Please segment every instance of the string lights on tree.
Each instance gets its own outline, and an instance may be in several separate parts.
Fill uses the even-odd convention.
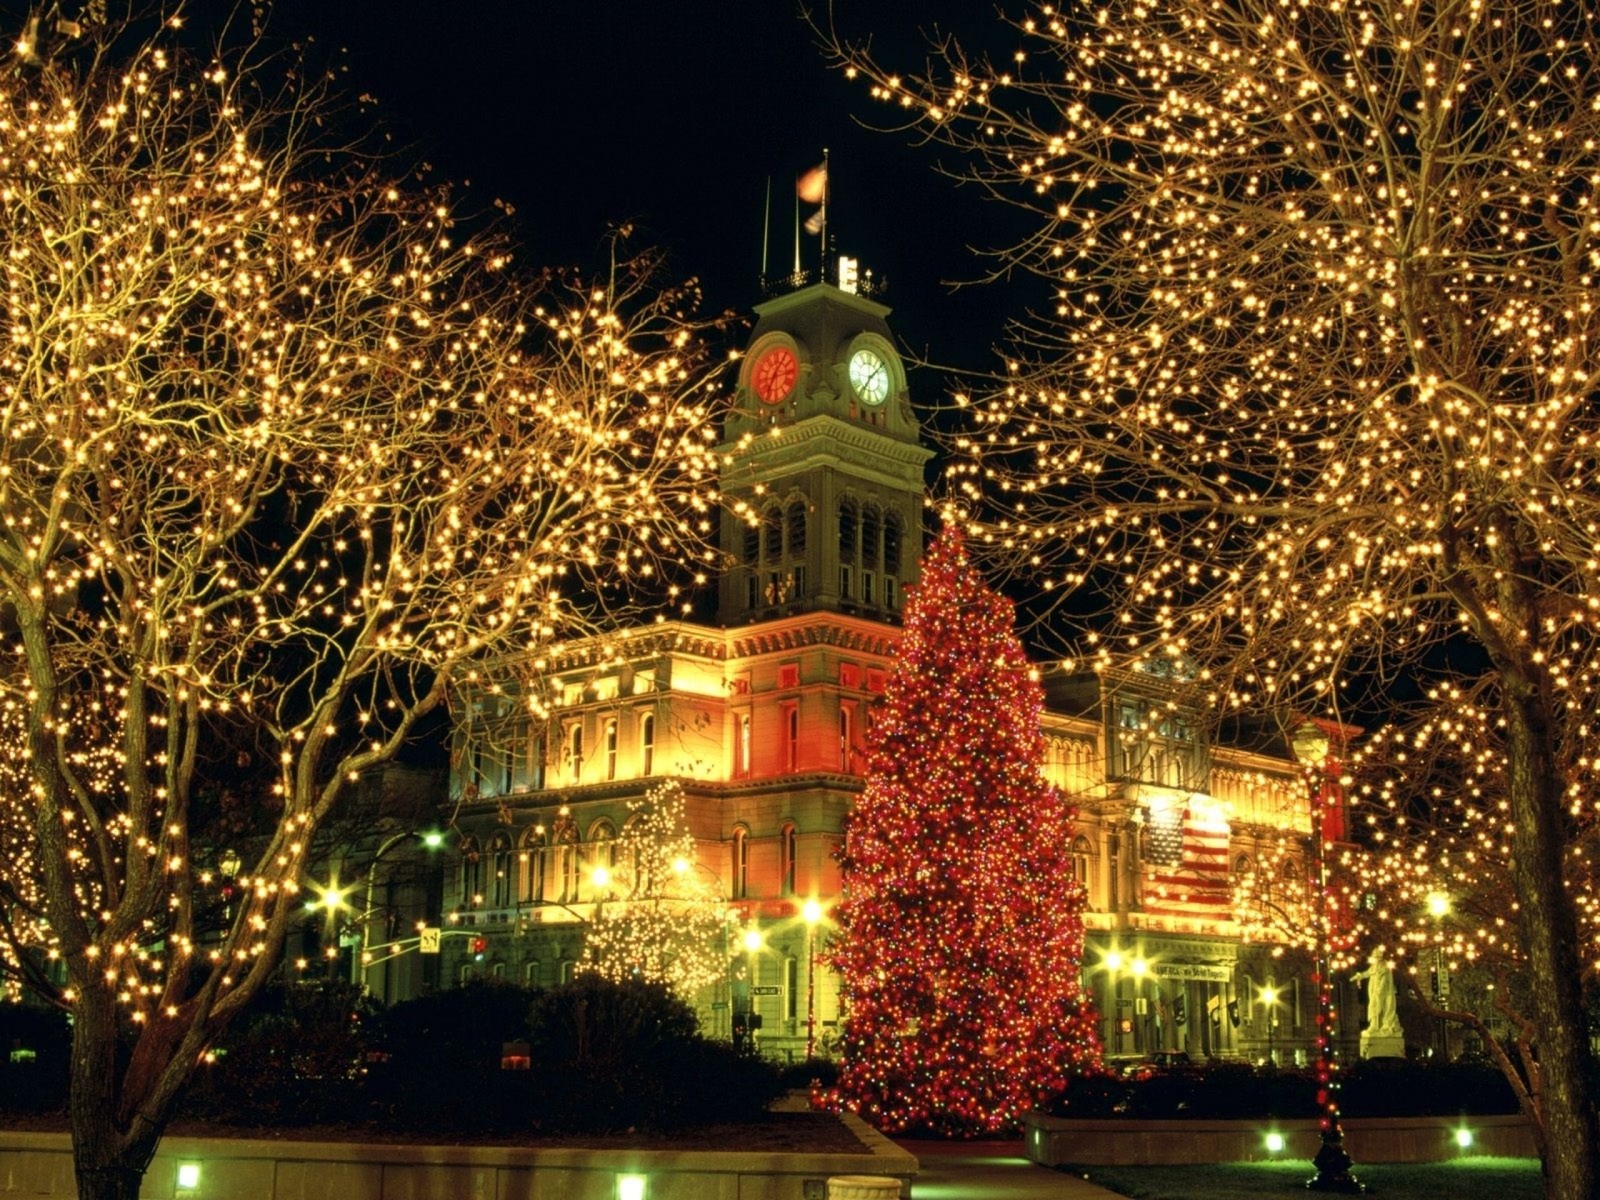
[[[93,5],[79,23],[43,21],[52,36],[0,71],[0,295],[7,331],[0,353],[0,593],[7,658],[0,699],[18,713],[25,787],[7,792],[7,814],[25,821],[31,857],[2,862],[9,963],[73,1019],[71,1109],[78,1187],[85,1198],[133,1197],[185,1079],[221,1030],[273,973],[286,931],[299,922],[312,838],[365,772],[382,767],[455,692],[529,694],[561,643],[673,598],[672,582],[704,574],[715,532],[718,405],[692,293],[660,288],[653,263],[620,252],[598,281],[520,274],[497,232],[458,225],[447,193],[334,134],[326,78],[248,44],[196,61],[170,29],[102,21]],[[258,808],[272,818],[225,886],[202,802],[204,748],[213,742],[266,746],[272,769]],[[52,954],[67,983],[19,966]],[[530,677],[508,686],[488,673],[493,662]],[[199,914],[227,912],[224,929],[207,929]]]
[[[1527,964],[1528,1030],[1539,1066],[1547,1191],[1556,1200],[1600,1195],[1599,1076],[1584,1017],[1586,861],[1596,819],[1593,716],[1600,673],[1600,408],[1594,404],[1600,74],[1595,10],[1548,0],[1418,6],[1363,0],[1256,7],[1116,0],[1094,4],[1030,4],[1015,22],[942,38],[915,71],[836,39],[838,63],[919,133],[966,156],[973,185],[1018,208],[1027,227],[988,272],[1018,290],[1019,320],[1003,373],[957,400],[969,416],[950,437],[949,486],[977,556],[1012,571],[1035,614],[1079,666],[1172,653],[1200,666],[1189,702],[1216,718],[1308,712],[1377,730],[1411,768],[1391,777],[1382,818],[1409,840],[1415,815],[1442,829],[1457,819],[1456,774],[1419,771],[1430,741],[1466,719],[1497,788],[1484,798],[1484,842],[1462,843],[1451,870],[1473,880],[1486,844],[1503,864],[1513,935]]]
[[[1071,869],[1071,807],[1043,777],[1042,689],[1012,629],[1012,610],[968,563],[960,534],[948,528],[924,557],[920,581],[909,593],[896,659],[867,735],[867,785],[847,823],[838,932],[830,955],[847,995],[838,1099],[883,1129],[971,1137],[1014,1128],[1023,1113],[1097,1061],[1100,1048],[1080,979],[1084,894]]]

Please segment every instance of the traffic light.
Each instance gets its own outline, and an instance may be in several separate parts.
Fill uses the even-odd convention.
[[[475,936],[471,942],[471,948],[475,961],[482,961],[488,946],[487,939],[481,936]]]

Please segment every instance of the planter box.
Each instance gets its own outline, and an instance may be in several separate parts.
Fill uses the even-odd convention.
[[[439,1196],[466,1200],[521,1200],[558,1196],[566,1200],[615,1200],[619,1173],[648,1175],[650,1200],[824,1200],[830,1176],[864,1174],[893,1176],[907,1186],[919,1167],[916,1159],[852,1116],[842,1118],[863,1143],[861,1154],[814,1154],[726,1151],[535,1149],[499,1146],[448,1146],[166,1137],[145,1178],[142,1197],[191,1200],[426,1200]],[[75,1200],[70,1136],[63,1133],[0,1133],[0,1195]],[[179,1174],[185,1164],[199,1167],[193,1181]]]
[[[1032,1161],[1049,1166],[1143,1165],[1311,1159],[1320,1145],[1317,1122],[1311,1119],[1227,1121],[1054,1118],[1035,1112],[1025,1118],[1025,1152]],[[1450,1160],[1468,1155],[1534,1157],[1534,1140],[1525,1119],[1518,1116],[1479,1117],[1351,1118],[1342,1121],[1346,1147],[1358,1166],[1364,1162],[1422,1162]],[[1281,1134],[1285,1146],[1276,1153],[1268,1151],[1265,1138],[1269,1131]],[[1457,1131],[1470,1130],[1474,1142],[1465,1150],[1456,1143]]]

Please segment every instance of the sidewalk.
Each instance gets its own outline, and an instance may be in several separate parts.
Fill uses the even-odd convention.
[[[1020,1140],[985,1142],[955,1142],[896,1139],[895,1144],[917,1158],[921,1167],[911,1190],[911,1200],[1107,1200],[1116,1194],[1071,1174],[1033,1164],[1024,1157]]]

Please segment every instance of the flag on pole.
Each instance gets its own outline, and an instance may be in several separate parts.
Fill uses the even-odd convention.
[[[825,161],[801,175],[797,183],[797,195],[807,203],[819,205],[825,203],[827,187],[827,165]]]
[[[804,223],[805,232],[814,236],[822,234],[826,228],[828,187],[828,165],[826,160],[803,174],[797,179],[796,190],[798,198],[804,203],[819,206],[807,218]]]
[[[1232,901],[1228,870],[1229,826],[1223,806],[1210,797],[1195,793],[1181,809],[1175,805],[1151,816],[1145,912],[1151,915],[1209,920],[1225,920],[1231,917]]]

